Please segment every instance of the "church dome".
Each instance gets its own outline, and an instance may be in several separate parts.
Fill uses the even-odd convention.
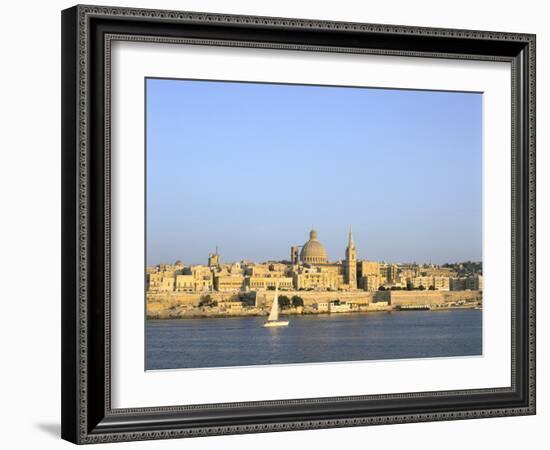
[[[327,263],[328,261],[327,253],[324,247],[317,239],[317,233],[315,230],[311,230],[310,234],[310,238],[303,246],[301,250],[300,257],[302,263],[316,264],[320,264]]]

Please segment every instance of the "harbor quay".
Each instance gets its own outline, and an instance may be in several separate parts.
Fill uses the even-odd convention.
[[[283,291],[279,296],[279,302],[288,298],[288,305],[282,307],[281,313],[289,315],[302,314],[323,314],[362,313],[412,309],[439,310],[453,308],[480,308],[482,304],[482,291],[430,291],[416,292],[410,291],[344,292]],[[153,294],[147,296],[147,319],[175,319],[217,317],[262,316],[267,315],[274,299],[274,291],[258,291],[256,292],[241,293],[213,292],[207,295],[195,293],[175,293]]]

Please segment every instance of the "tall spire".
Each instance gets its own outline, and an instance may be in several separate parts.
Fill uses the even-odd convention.
[[[354,243],[352,233],[352,228],[350,224],[349,234],[348,243],[348,247],[354,247]]]
[[[346,259],[344,268],[345,270],[345,280],[349,285],[350,289],[357,289],[357,267],[356,265],[357,261],[356,250],[353,238],[351,225],[350,227],[348,241],[348,245],[346,249]]]

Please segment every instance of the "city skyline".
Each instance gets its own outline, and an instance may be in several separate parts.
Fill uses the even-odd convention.
[[[146,265],[152,267],[164,264],[173,265],[176,261],[180,261],[186,266],[195,266],[206,265],[210,255],[219,255],[220,262],[224,264],[230,264],[244,262],[262,263],[277,262],[290,262],[290,255],[280,258],[269,258],[258,260],[254,260],[244,257],[238,259],[230,260],[224,258],[223,252],[221,246],[217,244],[211,249],[206,249],[203,260],[196,262],[190,262],[181,257],[176,257],[175,259],[155,262]],[[398,260],[377,259],[362,257],[359,250],[357,260],[373,261],[391,264],[408,264],[427,265],[432,264],[436,265],[451,264],[458,264],[466,262],[482,262],[482,259],[451,260],[437,261],[430,259],[426,261],[412,260]],[[342,256],[333,258],[328,251],[328,262],[333,263],[345,260],[345,251],[341,250]],[[298,243],[297,246],[300,250],[304,245]],[[357,242],[357,240],[354,233],[354,241]],[[310,230],[317,231],[316,227]]]
[[[147,79],[147,265],[153,265],[182,259],[187,265],[203,264],[217,244],[224,261],[289,260],[288,247],[305,243],[310,227],[315,226],[332,262],[343,259],[347,229],[352,225],[359,259],[394,262],[441,263],[482,260],[481,230],[482,94],[399,90]]]

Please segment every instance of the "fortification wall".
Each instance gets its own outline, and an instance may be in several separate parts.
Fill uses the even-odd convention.
[[[227,301],[237,301],[241,298],[243,294],[232,292],[212,292],[205,294],[197,293],[175,292],[162,292],[164,293],[147,294],[147,303],[157,303],[159,302],[168,304],[197,305],[201,299],[206,295],[209,295],[212,300],[220,302]]]
[[[375,301],[383,301],[380,297],[386,297],[386,293],[382,292],[350,291],[351,292],[339,291],[332,292],[330,291],[282,291],[278,294],[286,296],[290,299],[294,296],[302,297],[305,306],[312,306],[317,303],[339,300],[343,302],[346,302],[366,305]],[[256,305],[260,307],[272,304],[274,296],[274,291],[261,291],[256,294]]]
[[[390,291],[390,303],[392,306],[411,305],[431,305],[438,304],[461,301],[461,300],[468,301],[481,300],[482,294],[480,291]]]
[[[460,301],[470,301],[481,300],[481,291],[377,291],[373,292],[359,291],[339,291],[331,292],[299,291],[293,290],[291,291],[280,291],[279,295],[285,295],[290,299],[295,295],[303,298],[304,306],[310,308],[319,303],[326,303],[337,300],[348,303],[353,303],[361,307],[378,302],[387,302],[393,307],[411,305],[434,305]],[[168,292],[160,294],[147,294],[147,312],[148,316],[169,317],[177,316],[185,312],[197,307],[204,294]],[[213,292],[207,294],[223,308],[223,302],[238,301],[248,296],[251,301],[254,293],[249,294],[221,292]],[[256,296],[256,307],[264,310],[272,304],[275,293],[274,291],[257,291]],[[227,311],[223,315],[239,314],[237,312]]]

